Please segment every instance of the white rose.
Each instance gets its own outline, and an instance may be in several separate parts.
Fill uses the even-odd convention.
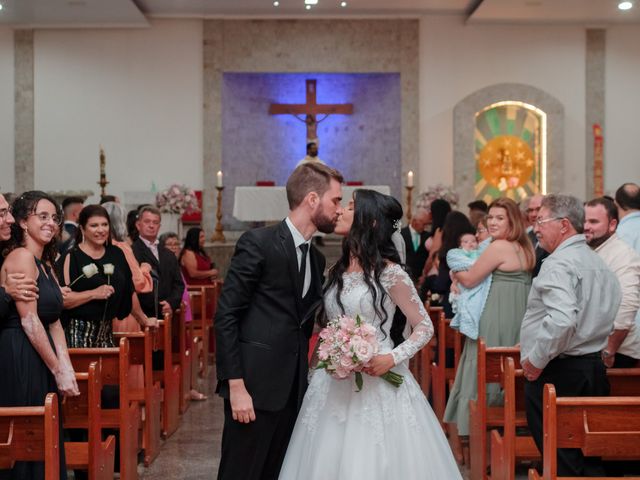
[[[81,268],[84,275],[86,278],[90,278],[96,274],[98,273],[98,268],[93,262]]]
[[[109,263],[103,265],[103,270],[105,275],[113,275],[114,273],[115,268],[113,264]]]

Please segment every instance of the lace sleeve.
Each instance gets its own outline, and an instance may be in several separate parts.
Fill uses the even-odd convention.
[[[421,348],[425,346],[432,337],[434,332],[433,325],[425,309],[409,276],[399,265],[393,264],[386,268],[381,279],[383,285],[394,303],[401,309],[412,329],[411,336],[391,351],[396,365],[414,356]]]

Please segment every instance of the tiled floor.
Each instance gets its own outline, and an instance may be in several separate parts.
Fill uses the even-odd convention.
[[[193,402],[184,416],[177,432],[163,444],[159,457],[155,461],[142,475],[143,480],[172,480],[176,479],[193,480],[212,480],[217,476],[223,420],[222,401],[214,393],[214,384],[212,380],[204,389],[209,397],[207,401]],[[516,480],[527,479],[526,470],[519,471]],[[468,480],[468,472],[466,468],[461,468],[464,480]],[[215,378],[215,372],[211,372],[211,378]]]

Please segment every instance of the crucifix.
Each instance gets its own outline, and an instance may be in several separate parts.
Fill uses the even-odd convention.
[[[278,114],[289,114],[293,115],[299,120],[304,122],[307,126],[307,143],[314,143],[318,144],[317,131],[317,124],[324,120],[331,114],[344,114],[349,115],[353,113],[353,104],[318,104],[316,97],[316,79],[311,80],[306,79],[306,104],[271,104],[269,108],[269,114],[273,115]],[[317,115],[325,115],[318,120]]]

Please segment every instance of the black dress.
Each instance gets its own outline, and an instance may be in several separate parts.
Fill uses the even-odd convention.
[[[91,258],[77,246],[68,252],[69,260],[69,277],[72,290],[78,292],[91,290],[107,284],[114,286],[114,294],[107,300],[93,300],[72,309],[65,310],[64,315],[65,332],[69,348],[110,348],[115,346],[112,329],[112,318],[124,319],[130,314],[132,307],[132,296],[134,289],[130,268],[121,249],[112,245],[106,245],[104,255],[98,259]],[[99,272],[87,279],[83,274],[82,268],[93,263],[97,268]],[[113,265],[113,274],[105,275],[105,266],[109,264]],[[57,265],[62,266],[67,259],[61,259]],[[64,279],[63,274],[58,277]]]
[[[48,392],[58,393],[55,378],[27,337],[22,327],[20,316],[13,301],[9,305],[8,316],[0,319],[0,407],[25,406],[42,406]],[[63,305],[62,294],[48,267],[42,265],[39,260],[35,258],[38,274],[37,285],[39,289],[39,298],[37,302],[38,317],[44,326],[53,350],[55,348],[49,332],[49,326],[59,320]],[[17,462],[11,471],[0,470],[0,479],[23,480],[44,479],[44,462]],[[64,448],[60,448],[60,479],[66,479],[66,466],[64,456]],[[60,422],[60,445],[64,445],[62,435],[62,422]]]

